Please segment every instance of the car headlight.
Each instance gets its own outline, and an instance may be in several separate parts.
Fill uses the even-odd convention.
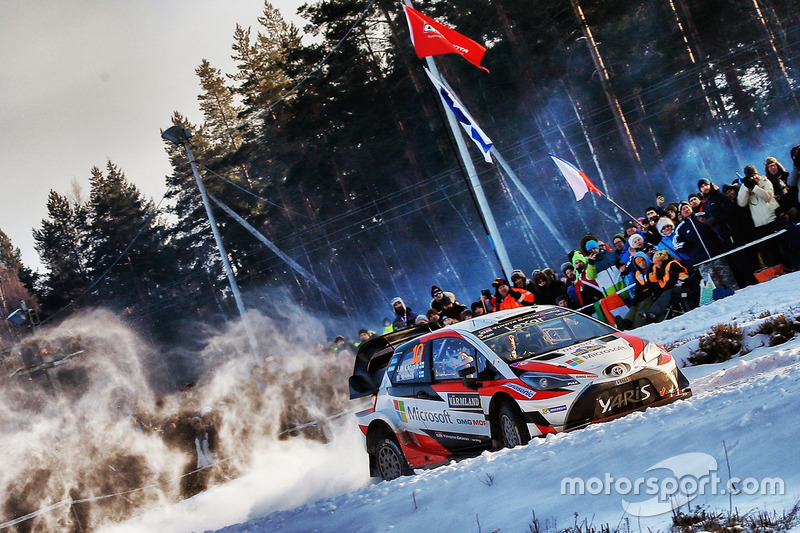
[[[662,351],[656,344],[652,342],[648,342],[643,349],[641,354],[642,358],[645,363],[651,363],[656,360],[662,355]]]
[[[549,390],[571,386],[578,385],[578,381],[571,377],[558,374],[553,374],[534,372],[525,372],[519,377],[523,382],[535,389],[540,391]]]

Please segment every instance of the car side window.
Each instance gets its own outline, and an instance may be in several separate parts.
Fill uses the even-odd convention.
[[[393,384],[425,382],[428,378],[427,365],[425,356],[425,344],[420,343],[409,347],[402,352],[398,357],[396,369],[392,378]]]
[[[456,338],[444,338],[432,340],[433,375],[435,380],[460,379],[458,371],[469,366],[473,366],[477,364],[480,372],[485,366],[485,361],[482,355],[478,354],[476,348],[464,340]],[[479,356],[476,363],[476,355]]]

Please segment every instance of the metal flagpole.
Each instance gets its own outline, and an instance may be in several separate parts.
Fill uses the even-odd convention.
[[[237,214],[229,207],[221,202],[212,195],[208,194],[209,198],[257,239],[264,244],[293,269],[310,281],[322,292],[328,296],[336,303],[344,307],[344,303],[340,297],[299,264],[282,251],[274,244],[245,220]]]
[[[468,181],[473,191],[478,210],[485,224],[490,242],[505,277],[508,281],[513,270],[511,263],[497,226],[471,158],[460,127],[451,110],[444,106],[448,120],[448,124],[456,142],[460,157],[468,174]],[[426,57],[427,67],[433,75],[444,83],[439,75],[438,70],[432,57]],[[410,7],[410,1],[405,1]]]
[[[551,233],[558,244],[565,250],[569,250],[570,246],[566,242],[545,213],[539,206],[531,194],[524,186],[503,157],[493,145],[490,152],[496,159],[531,207],[538,215],[546,227]]]
[[[204,186],[188,140],[192,133],[180,125],[174,125],[162,133],[162,138],[177,143],[183,142],[186,153],[200,192],[201,197],[209,220],[210,226],[228,278],[250,345],[257,365],[261,366],[258,354],[257,343],[249,321],[246,315],[246,309],[228,257],[212,211],[206,190]]]

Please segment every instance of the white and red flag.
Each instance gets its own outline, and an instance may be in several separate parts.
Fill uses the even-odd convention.
[[[465,36],[439,23],[407,5],[403,5],[409,26],[412,43],[419,58],[450,53],[457,53],[474,65],[488,72],[480,63],[486,51],[486,48]]]
[[[592,191],[602,196],[601,191],[593,184],[586,174],[570,163],[552,154],[549,154],[574,192],[576,200],[581,200],[588,191]]]

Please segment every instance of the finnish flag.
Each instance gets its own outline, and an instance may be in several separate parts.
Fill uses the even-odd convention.
[[[438,93],[444,104],[453,114],[473,141],[483,154],[484,158],[487,163],[492,163],[492,159],[490,153],[493,143],[477,124],[455,95],[438,79],[426,68],[425,71],[429,78],[436,88]]]

